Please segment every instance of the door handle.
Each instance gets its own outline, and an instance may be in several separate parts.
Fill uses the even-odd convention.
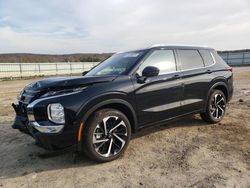
[[[206,72],[206,73],[211,74],[212,72],[209,68]]]
[[[180,75],[179,74],[175,74],[173,77],[173,78],[178,79],[180,78]]]
[[[160,80],[164,81],[176,79],[180,79],[182,77],[178,74],[175,74],[177,75],[173,75],[172,77],[166,77]]]

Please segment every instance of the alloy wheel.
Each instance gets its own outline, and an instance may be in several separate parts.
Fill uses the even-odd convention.
[[[210,107],[210,113],[213,118],[217,120],[222,118],[225,112],[226,104],[226,102],[224,96],[220,94],[215,94],[211,100]]]
[[[111,157],[117,155],[123,148],[127,140],[128,133],[127,132],[127,127],[124,121],[118,117],[116,116],[108,116],[103,119],[96,127],[93,134],[93,139],[92,141],[96,152],[100,155],[104,157]]]

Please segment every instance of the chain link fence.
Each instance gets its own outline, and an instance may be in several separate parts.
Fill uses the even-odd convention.
[[[55,63],[0,63],[0,79],[22,78],[28,77],[41,76],[62,75],[68,75],[79,74],[85,71],[87,71],[98,64],[100,62],[71,62],[67,63],[63,62],[59,62]]]
[[[226,63],[227,61],[227,64],[234,66],[239,66],[250,65],[250,50],[239,50],[235,51],[221,51],[217,53],[223,58]]]
[[[85,71],[87,71],[98,64],[100,62],[57,62],[55,63],[0,63],[0,79],[7,79],[20,78],[40,76],[65,75],[68,75],[79,74]],[[239,66],[250,65],[250,50],[240,50],[236,51],[219,51],[218,54],[230,65],[235,66]]]

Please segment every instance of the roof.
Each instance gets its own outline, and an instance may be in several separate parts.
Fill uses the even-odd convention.
[[[161,48],[178,49],[206,49],[213,50],[215,49],[206,46],[202,46],[190,45],[174,45],[160,44],[156,44],[151,46],[150,47],[137,49],[135,50],[125,51],[117,52],[119,55],[119,53],[134,52],[144,50],[158,49]]]
[[[152,45],[152,46],[148,48],[155,48],[164,47],[168,48],[181,49],[213,49],[209,47],[204,45],[205,46],[201,45],[180,45],[172,44],[174,45],[170,44],[172,45],[166,44],[154,44],[156,45]]]

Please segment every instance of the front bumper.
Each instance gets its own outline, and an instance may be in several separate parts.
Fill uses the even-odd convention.
[[[52,125],[54,126],[41,125],[37,122],[36,121],[32,121],[27,124],[33,127],[39,131],[39,132],[44,133],[57,133],[61,132],[64,126],[65,125]]]
[[[75,144],[76,133],[74,133],[74,131],[67,130],[62,132],[62,128],[59,124],[59,126],[43,126],[47,123],[46,122],[46,121],[42,123],[43,125],[42,125],[35,121],[29,121],[29,119],[27,115],[23,110],[20,104],[19,105],[13,104],[12,105],[16,112],[16,115],[12,128],[20,130],[22,132],[30,135],[35,139],[39,146],[41,146],[46,149],[51,150],[55,150],[62,149],[68,147],[69,147]],[[49,129],[48,133],[44,133],[43,130],[45,129]],[[49,124],[52,124],[49,122],[47,122]]]

